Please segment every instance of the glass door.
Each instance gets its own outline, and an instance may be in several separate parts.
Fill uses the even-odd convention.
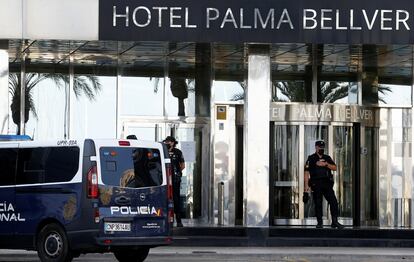
[[[333,172],[335,181],[334,186],[335,194],[338,200],[339,208],[339,221],[347,225],[352,225],[353,221],[354,195],[354,166],[355,162],[354,149],[354,132],[352,123],[330,123],[330,125],[293,123],[289,124],[283,124],[275,123],[272,128],[271,141],[271,211],[274,225],[316,225],[315,208],[312,194],[308,203],[302,203],[302,198],[304,190],[304,165],[308,156],[315,153],[315,141],[322,140],[326,141],[325,153],[331,156],[337,166],[337,171]],[[323,198],[323,219],[325,224],[331,224],[331,218],[327,201]]]
[[[334,187],[339,206],[339,217],[347,224],[352,223],[353,213],[353,205],[354,201],[353,196],[353,175],[354,165],[353,142],[353,130],[352,126],[333,126],[333,158],[337,166],[337,170],[334,175],[335,183]]]
[[[328,126],[318,125],[306,125],[304,128],[304,160],[306,161],[309,155],[315,153],[315,141],[319,140],[323,140],[326,142],[327,146],[325,149],[326,154],[329,154],[329,130]],[[311,194],[310,199],[304,206],[304,216],[305,220],[316,220],[315,215],[315,209],[312,196]],[[326,219],[327,217],[327,203],[325,199],[323,201],[323,218]],[[308,224],[308,222],[305,223]]]
[[[299,179],[299,142],[299,126],[295,125],[275,125],[273,133],[272,166],[273,190],[273,204],[274,224],[285,224],[292,219],[299,219],[300,192]]]
[[[169,124],[170,134],[174,136],[178,141],[177,148],[181,150],[183,154],[185,162],[185,168],[183,171],[181,180],[180,195],[182,211],[182,218],[189,219],[197,219],[204,216],[202,208],[203,204],[206,206],[202,201],[203,190],[202,185],[208,185],[208,176],[201,174],[207,174],[209,161],[209,146],[210,144],[209,139],[210,133],[207,125],[203,124],[173,123]],[[208,193],[204,192],[205,196]]]

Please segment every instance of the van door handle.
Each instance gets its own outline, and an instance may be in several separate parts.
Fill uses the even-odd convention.
[[[131,203],[131,199],[127,197],[123,196],[119,196],[121,197],[116,197],[115,199],[115,203],[119,205],[127,205]]]

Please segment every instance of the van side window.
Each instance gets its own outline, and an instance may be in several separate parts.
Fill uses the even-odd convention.
[[[13,148],[2,148],[4,149],[0,149],[0,186],[14,185],[15,183],[15,179],[17,155],[17,149]]]
[[[158,149],[144,148],[124,148],[106,147],[100,149],[102,181],[107,185],[135,188],[157,186],[162,185],[163,181],[160,153]]]
[[[69,182],[76,174],[79,167],[79,147],[43,147],[41,148],[22,148],[19,150],[18,171],[16,180],[16,184],[33,184],[40,183],[63,182]]]

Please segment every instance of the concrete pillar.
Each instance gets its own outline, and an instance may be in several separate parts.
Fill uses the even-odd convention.
[[[249,45],[248,66],[248,83],[245,91],[244,120],[244,143],[245,147],[244,162],[244,225],[250,227],[269,227],[269,167],[270,117],[269,112],[271,95],[270,52],[269,46],[265,45]]]

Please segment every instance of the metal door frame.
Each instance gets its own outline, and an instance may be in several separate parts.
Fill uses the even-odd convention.
[[[272,219],[272,223],[275,225],[312,225],[316,224],[316,218],[304,218],[304,204],[302,200],[304,189],[304,169],[299,167],[304,167],[305,163],[305,158],[304,154],[305,148],[305,126],[328,126],[328,149],[330,154],[332,154],[334,149],[333,140],[334,127],[338,127],[343,126],[353,127],[355,123],[345,122],[306,122],[284,121],[272,121],[272,126],[287,126],[287,125],[299,127],[299,154],[298,159],[299,165],[298,172],[299,180],[298,178],[299,188],[299,219]],[[340,218],[341,222],[347,225],[353,225],[353,219],[345,218]],[[354,180],[356,178],[355,173],[355,167],[352,175]],[[355,146],[356,142],[354,139],[353,143]],[[355,152],[352,153],[354,154],[353,158],[355,158]],[[354,196],[356,195],[356,192],[353,192]],[[272,201],[271,205],[272,207],[274,203]],[[270,183],[273,188],[273,183]],[[275,192],[272,189],[271,192]]]

